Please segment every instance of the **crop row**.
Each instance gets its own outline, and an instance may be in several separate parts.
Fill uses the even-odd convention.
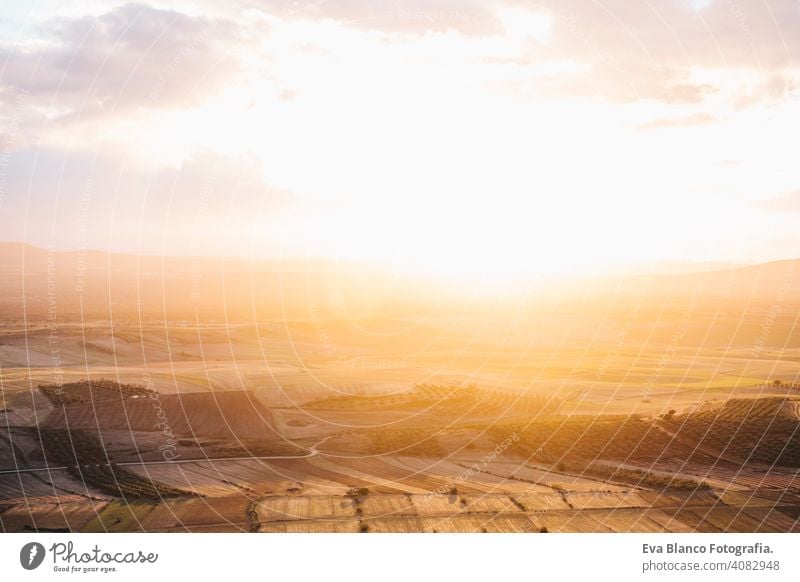
[[[190,495],[187,492],[146,479],[116,465],[112,462],[98,437],[89,431],[81,430],[41,429],[41,441],[45,456],[50,464],[56,463],[67,466],[70,473],[85,484],[115,496],[129,498],[157,498]]]

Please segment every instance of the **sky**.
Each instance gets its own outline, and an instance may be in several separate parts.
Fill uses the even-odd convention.
[[[4,0],[0,16],[0,239],[59,249],[94,249],[149,254],[364,260],[411,272],[498,279],[541,274],[591,272],[620,265],[656,261],[721,261],[745,264],[800,256],[800,167],[796,155],[800,116],[800,4],[795,0],[688,0],[370,1],[184,0],[137,2]]]

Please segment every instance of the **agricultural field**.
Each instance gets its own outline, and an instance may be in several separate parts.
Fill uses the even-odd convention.
[[[420,320],[408,305],[396,307],[392,316],[335,317],[322,301],[312,300],[292,315],[234,319],[206,313],[195,318],[139,318],[128,312],[86,322],[64,312],[55,331],[47,321],[26,321],[7,315],[0,323],[0,522],[2,531],[476,532],[797,531],[800,527],[800,387],[797,374],[800,351],[789,310],[773,317],[764,303],[752,302],[745,313],[736,303],[655,296],[643,299],[609,299],[603,310],[540,302],[489,312],[442,313]]]
[[[206,456],[187,456],[192,447],[175,448],[188,457],[167,461],[133,461],[115,439],[102,439],[114,430],[54,427],[70,415],[51,408],[48,413],[55,421],[40,428],[18,427],[6,433],[4,459],[14,458],[26,465],[48,465],[51,470],[0,475],[4,481],[0,517],[5,531],[187,531],[312,532],[408,532],[799,531],[800,485],[790,457],[765,448],[774,429],[796,421],[796,399],[775,397],[756,400],[732,400],[697,411],[654,416],[535,414],[525,423],[513,420],[486,425],[472,419],[453,428],[450,423],[400,428],[352,428],[330,433],[315,444],[297,444],[297,450],[231,456],[223,447],[198,447]],[[745,467],[740,457],[729,452],[732,436],[723,430],[734,426],[763,427],[764,443],[754,440],[749,452],[767,456],[767,461]],[[413,398],[380,397],[378,413],[390,411],[392,402],[413,408]],[[120,400],[139,400],[139,391],[122,388]],[[715,438],[693,440],[701,425]],[[744,444],[738,444],[737,455],[749,453]],[[189,436],[176,432],[176,442]],[[749,423],[735,422],[743,414]],[[83,405],[71,398],[70,406]]]

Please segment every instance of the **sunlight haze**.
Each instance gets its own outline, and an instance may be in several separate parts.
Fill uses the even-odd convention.
[[[63,249],[83,248],[169,255],[223,255],[259,258],[310,257],[401,265],[405,272],[480,280],[592,273],[633,263],[673,260],[755,262],[789,257],[799,242],[795,224],[800,184],[792,140],[800,128],[796,40],[761,17],[747,22],[752,51],[735,44],[737,19],[721,2],[672,1],[648,9],[615,1],[603,8],[552,2],[471,2],[450,10],[404,9],[400,3],[361,12],[349,4],[311,3],[293,10],[274,2],[217,3],[13,3],[3,22],[2,54],[4,150],[9,161],[0,220],[3,238]],[[762,48],[757,40],[783,32],[784,45]],[[71,226],[82,220],[98,226],[81,235]]]

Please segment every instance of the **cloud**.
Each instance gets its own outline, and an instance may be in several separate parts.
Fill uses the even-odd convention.
[[[101,15],[76,18],[60,18],[47,24],[44,31],[46,42],[0,48],[0,60],[6,64],[0,73],[5,98],[25,94],[31,103],[46,109],[51,117],[70,118],[124,113],[136,108],[164,108],[189,106],[223,86],[238,71],[238,63],[228,49],[241,40],[236,26],[227,21],[183,14],[175,11],[157,9],[141,4],[127,4]]]
[[[43,148],[15,152],[9,156],[4,200],[0,208],[0,240],[21,240],[44,247],[51,245],[63,248],[112,248],[158,253],[165,247],[172,253],[191,254],[200,251],[214,255],[227,246],[241,252],[259,233],[252,229],[276,230],[282,217],[296,203],[293,194],[264,182],[260,160],[252,156],[231,157],[211,151],[198,151],[179,166],[150,169],[134,165],[119,152],[72,152]]]
[[[614,62],[604,61],[593,66],[586,74],[574,77],[564,77],[554,81],[559,85],[553,97],[564,96],[602,97],[609,101],[622,104],[646,100],[675,105],[688,105],[701,104],[705,98],[718,92],[718,88],[711,84],[694,82],[689,79],[689,71],[651,64],[618,61]]]
[[[776,212],[789,213],[800,213],[800,190],[786,193],[782,195],[768,199],[757,204],[760,208]]]
[[[737,96],[734,103],[736,109],[741,110],[760,103],[774,103],[779,102],[785,98],[800,93],[800,76],[796,75],[789,75],[783,72],[779,72],[768,77],[748,88],[743,88]]]
[[[204,207],[211,216],[219,218],[230,212],[232,206],[241,208],[244,214],[277,211],[289,204],[292,197],[288,191],[266,185],[263,179],[261,160],[251,155],[231,157],[208,150],[196,152],[178,167],[161,169],[152,179],[150,188],[153,193],[153,204],[169,212],[185,214],[188,209]]]
[[[800,38],[794,33],[800,26],[800,13],[794,0],[773,0],[768,3],[725,1],[712,2],[701,11],[695,10],[686,2],[673,0],[656,3],[609,0],[599,3],[592,0],[546,0],[542,3],[556,15],[558,34],[566,43],[587,53],[599,51],[623,60],[632,59],[686,66],[757,66],[767,68],[785,67],[800,59]]]
[[[747,107],[773,99],[781,89],[779,79],[793,69],[800,60],[800,37],[793,32],[800,29],[800,13],[794,0],[778,0],[768,3],[718,1],[709,3],[698,10],[685,0],[653,3],[624,0],[608,0],[601,3],[590,0],[543,0],[537,4],[553,14],[552,50],[581,62],[592,64],[590,69],[576,89],[581,95],[592,94],[618,102],[653,99],[666,103],[698,103],[721,89],[711,83],[700,83],[692,80],[692,71],[724,69],[743,72],[743,76],[758,75],[764,86],[754,90],[746,85],[726,96],[734,107]]]
[[[300,19],[330,19],[338,21],[354,29],[416,35],[434,32],[456,31],[469,36],[479,36],[503,33],[504,28],[497,16],[497,8],[514,3],[485,0],[439,0],[433,3],[428,0],[382,0],[377,2],[364,0],[322,0],[288,3],[278,0],[246,0],[246,5],[260,9],[287,20]]]
[[[702,113],[673,118],[656,119],[643,124],[639,125],[640,129],[650,130],[655,129],[678,128],[693,127],[707,125],[715,123],[719,120],[710,114]]]
[[[275,0],[233,0],[225,5],[198,0],[182,5],[193,6],[197,13],[226,13],[226,18],[189,15],[172,9],[143,4],[127,4],[97,15],[74,18],[59,17],[44,27],[41,42],[27,42],[16,48],[0,46],[0,60],[6,64],[0,73],[0,101],[10,102],[23,92],[31,103],[64,122],[110,115],[122,115],[134,109],[183,108],[196,104],[224,87],[233,86],[253,71],[242,71],[257,61],[265,65],[255,73],[271,79],[270,61],[280,67],[288,55],[269,51],[262,42],[268,22],[292,23],[334,21],[352,34],[368,31],[377,45],[403,49],[403,44],[434,36],[454,36],[464,43],[513,37],[503,16],[520,10],[547,17],[548,29],[544,42],[524,44],[514,58],[520,66],[550,60],[572,61],[584,67],[584,72],[543,81],[517,80],[515,86],[533,95],[549,98],[596,97],[616,103],[650,100],[670,104],[698,104],[722,90],[712,82],[700,82],[691,75],[697,68],[746,68],[763,77],[727,96],[735,109],[770,101],[797,90],[797,76],[791,72],[791,63],[800,62],[800,36],[792,33],[800,27],[800,14],[793,0],[776,0],[768,5],[742,2],[705,2],[701,10],[689,0],[652,3],[611,0],[601,3],[590,0],[534,0],[530,1],[442,0],[434,4],[424,0],[320,0],[300,3]],[[302,39],[297,32],[291,51],[323,43],[312,35]],[[258,31],[247,27],[252,19],[258,20]],[[293,88],[288,86],[284,95],[290,99]]]

